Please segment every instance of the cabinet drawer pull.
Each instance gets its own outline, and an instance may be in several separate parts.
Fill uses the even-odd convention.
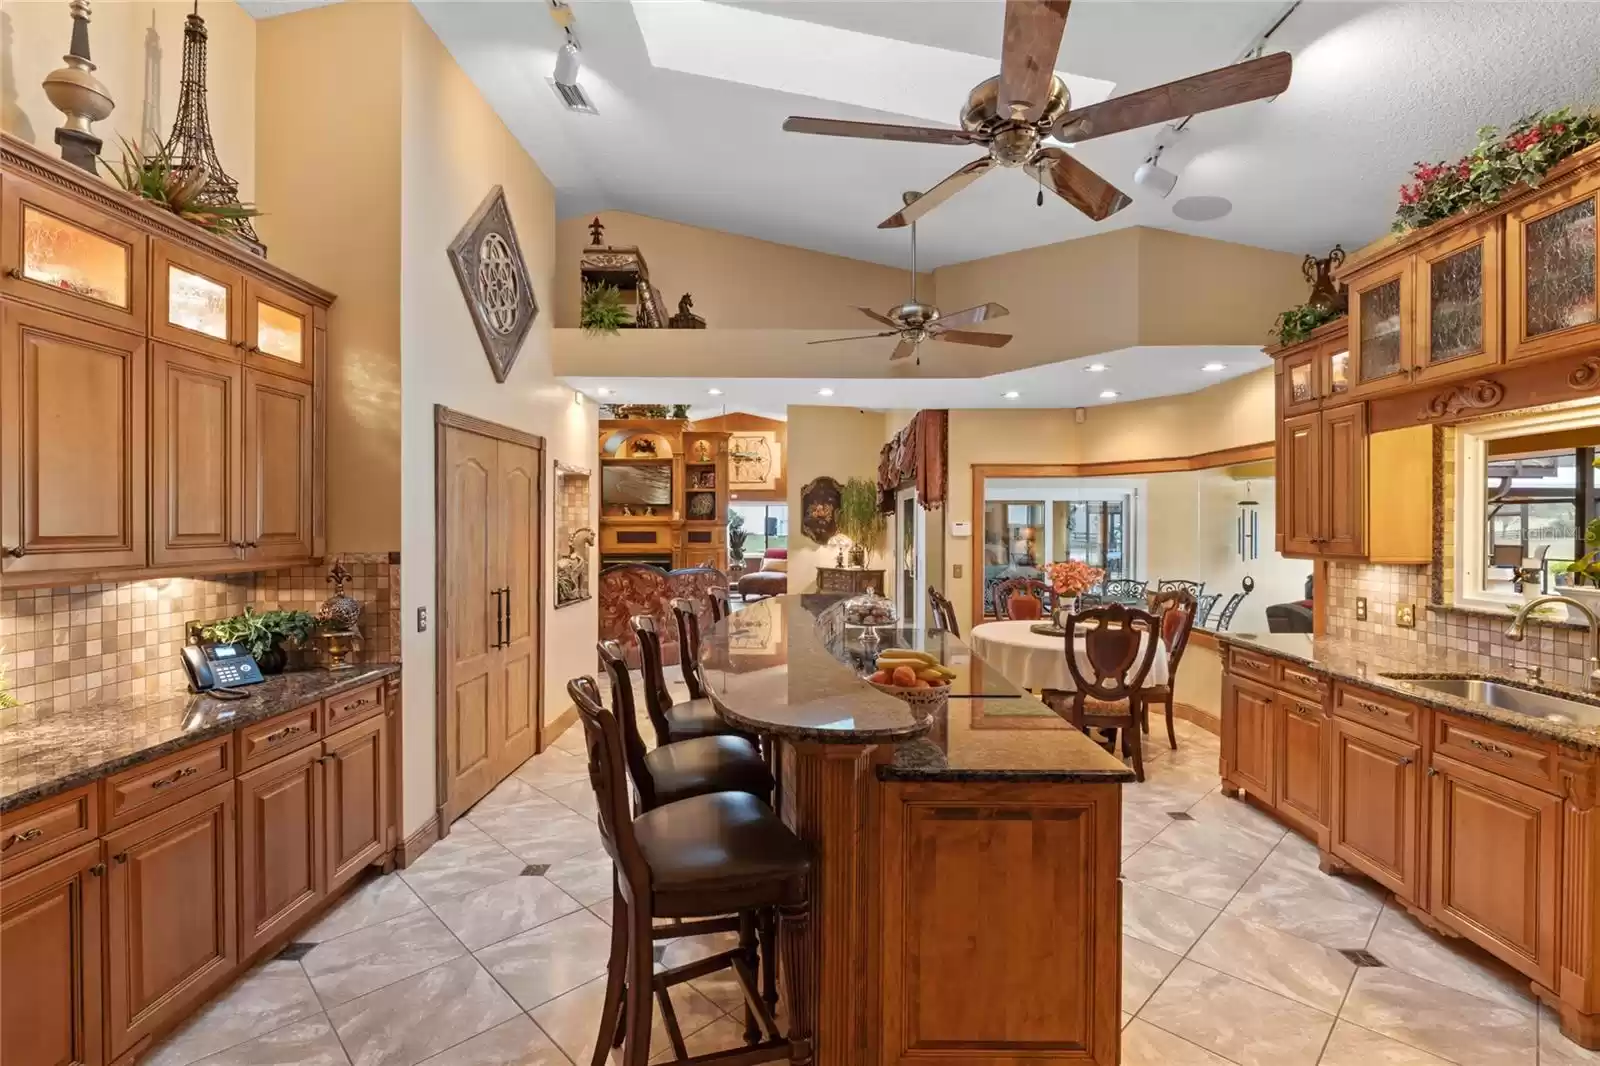
[[[25,548],[21,546],[17,546],[3,550],[6,555],[13,558],[22,558],[26,556],[27,552]]]
[[[96,863],[89,868],[90,874],[96,877],[104,876],[107,866],[103,863]]]
[[[126,864],[128,857],[126,852],[120,853],[113,856],[115,862],[119,864]]]
[[[1296,684],[1304,688],[1321,690],[1321,682],[1316,678],[1296,673],[1290,673],[1286,676]]]
[[[371,698],[363,697],[344,705],[342,710],[348,712],[371,704],[374,702]]]
[[[1369,701],[1351,698],[1350,702],[1354,704],[1357,708],[1367,713],[1381,717],[1387,717],[1390,713],[1388,709],[1382,706]]]
[[[1320,713],[1320,708],[1314,707],[1305,704],[1295,703],[1291,705],[1292,710],[1304,717],[1317,717]]]
[[[22,270],[16,267],[10,267],[5,272],[7,277],[14,280],[25,280],[26,276]]]
[[[199,769],[193,766],[186,766],[179,769],[169,777],[156,780],[152,782],[150,787],[154,789],[161,789],[169,787],[184,779],[199,774]]]
[[[1428,777],[1436,777],[1439,775],[1439,771],[1433,766],[1428,766],[1426,773]]]
[[[273,744],[303,731],[304,725],[299,723],[287,726],[268,734],[262,739],[265,744]]]
[[[1270,671],[1270,664],[1262,661],[1243,656],[1236,656],[1236,661],[1242,666],[1252,670],[1264,671]]]
[[[36,826],[19,833],[13,834],[6,842],[5,847],[8,848],[14,845],[34,840],[44,836],[46,831],[43,827]]]
[[[1410,766],[1413,762],[1413,758],[1408,756],[1402,756],[1397,759],[1399,765],[1404,766]]]
[[[1514,758],[1514,752],[1510,749],[1492,742],[1469,736],[1466,741],[1472,746],[1484,752],[1504,758]]]

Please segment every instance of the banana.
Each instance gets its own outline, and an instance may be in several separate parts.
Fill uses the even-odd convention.
[[[915,671],[917,677],[931,683],[948,681],[954,678],[954,672],[940,667],[927,667]]]
[[[906,664],[913,662],[920,662],[932,665],[940,665],[939,660],[934,656],[928,653],[911,649],[896,648],[882,650],[878,653],[877,660],[881,662],[888,660]]]

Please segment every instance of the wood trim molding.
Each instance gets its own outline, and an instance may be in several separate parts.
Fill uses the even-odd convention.
[[[431,818],[420,828],[404,839],[395,856],[395,862],[399,869],[406,869],[441,838],[439,818],[436,816]]]
[[[578,713],[575,706],[570,705],[545,728],[538,751],[543,752],[578,721]]]
[[[1445,425],[1492,415],[1503,415],[1530,408],[1595,397],[1600,386],[1600,354],[1591,348],[1537,360],[1514,362],[1490,368],[1452,382],[1434,382],[1418,388],[1385,392],[1368,400],[1368,433],[1424,424]]]
[[[1189,642],[1192,646],[1205,648],[1220,653],[1222,649],[1222,645],[1217,636],[1212,632],[1196,628],[1191,630]]]
[[[436,404],[434,408],[436,427],[448,427],[460,429],[480,435],[528,447],[543,452],[546,440],[541,436],[493,422],[473,415]]]
[[[1190,704],[1178,702],[1173,707],[1174,717],[1192,723],[1214,735],[1221,736],[1221,724],[1220,717],[1209,713]]]
[[[271,279],[274,284],[309,302],[325,306],[333,304],[337,296],[281,269],[229,240],[212,235],[166,211],[154,207],[107,182],[95,178],[82,171],[9,134],[0,134],[0,164],[43,184],[86,201],[101,211],[127,219],[171,242],[223,260],[251,274]]]

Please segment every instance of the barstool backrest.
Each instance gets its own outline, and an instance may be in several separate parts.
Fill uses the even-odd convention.
[[[633,818],[628,790],[621,733],[615,717],[602,706],[600,692],[593,677],[583,676],[570,681],[567,687],[584,729],[590,779],[597,798],[597,821],[603,845],[614,861],[620,878],[627,888],[627,898],[636,899],[649,891],[647,867],[634,835]]]
[[[691,699],[704,699],[707,694],[703,676],[700,669],[700,656],[701,646],[698,608],[692,600],[682,597],[674,597],[669,604],[675,616],[679,637],[679,667]]]
[[[642,681],[644,686],[646,711],[656,732],[658,745],[666,745],[669,741],[666,711],[674,705],[666,683],[660,634],[655,617],[645,614],[636,614],[629,620],[639,645]]]
[[[1065,652],[1068,669],[1074,680],[1076,692],[1086,697],[1107,702],[1129,699],[1142,685],[1153,661],[1160,635],[1158,619],[1147,612],[1118,603],[1087,608],[1073,614],[1066,625]],[[1080,626],[1083,630],[1085,649],[1082,657],[1076,653],[1075,642]]]
[[[728,591],[726,587],[713,587],[709,591],[711,614],[713,622],[720,622],[729,615],[730,609]]]
[[[959,639],[960,632],[951,601],[938,590],[930,586],[927,591],[932,609],[933,619],[938,628],[948,632]]]
[[[597,648],[600,660],[609,681],[612,695],[611,709],[619,724],[627,766],[639,795],[641,810],[649,810],[657,806],[654,782],[645,759],[646,747],[638,726],[637,712],[629,671],[621,645],[615,640],[598,641]]]

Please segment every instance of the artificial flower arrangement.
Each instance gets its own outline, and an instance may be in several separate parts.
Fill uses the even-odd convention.
[[[1080,560],[1069,559],[1065,561],[1048,563],[1043,569],[1045,574],[1057,596],[1076,598],[1101,582],[1105,575],[1104,570],[1092,567]]]
[[[1494,126],[1478,130],[1478,144],[1471,154],[1454,163],[1416,163],[1410,182],[1400,188],[1400,203],[1392,229],[1402,233],[1441,221],[1473,206],[1495,204],[1516,187],[1537,185],[1548,171],[1565,158],[1600,141],[1600,112],[1574,114],[1569,107],[1543,114],[1533,114],[1518,121],[1502,136]]]

